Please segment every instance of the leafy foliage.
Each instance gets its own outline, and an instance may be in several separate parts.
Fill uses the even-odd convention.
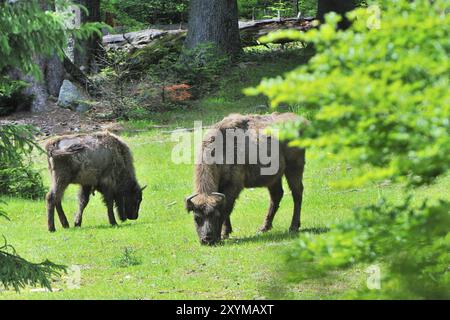
[[[23,156],[30,153],[36,148],[40,149],[39,145],[34,141],[33,134],[36,132],[28,126],[2,125],[0,128],[0,162],[19,163],[22,161]]]
[[[297,126],[285,132],[284,136],[294,139],[293,145],[325,149],[330,158],[347,161],[360,171],[357,179],[341,182],[342,186],[356,186],[370,181],[379,182],[386,179],[403,183],[408,190],[431,183],[448,172],[450,160],[450,116],[449,65],[448,58],[450,46],[449,34],[450,17],[445,13],[448,8],[446,0],[379,1],[382,10],[381,21],[377,21],[373,7],[357,9],[347,15],[354,22],[348,31],[335,31],[340,17],[329,13],[323,26],[308,32],[284,31],[270,35],[262,40],[269,41],[286,37],[314,43],[318,53],[306,64],[280,78],[264,80],[257,88],[249,89],[248,94],[266,94],[274,107],[284,103],[300,105],[300,113],[312,109],[310,126],[304,128]],[[295,282],[328,274],[334,270],[351,266],[357,263],[369,263],[377,261],[386,265],[381,292],[369,294],[363,290],[356,297],[407,298],[449,298],[449,257],[450,203],[446,199],[434,204],[426,202],[414,207],[409,199],[405,199],[401,205],[395,205],[384,202],[355,211],[354,220],[339,224],[329,234],[316,237],[304,235],[287,254],[287,278]],[[301,138],[298,129],[304,129]]]
[[[34,150],[39,147],[34,140],[33,135],[34,131],[30,128],[25,126],[3,125],[0,129],[0,193],[14,195],[35,197],[43,195],[43,188],[41,176],[35,171],[31,167],[28,163],[24,163],[24,157]],[[11,287],[18,291],[28,285],[34,286],[39,285],[46,288],[51,289],[50,280],[52,276],[58,276],[60,272],[65,270],[65,267],[53,263],[47,260],[41,263],[32,263],[27,261],[19,256],[11,245],[10,246],[4,238],[4,242],[0,247],[0,282],[7,290]],[[4,211],[0,209],[0,218],[8,218]]]
[[[106,0],[101,2],[102,10],[103,14],[113,14],[116,24],[127,27],[129,29],[141,29],[151,24],[160,23],[176,23],[187,20],[188,0],[172,0],[168,1],[162,0],[127,0],[123,1],[113,0]]]
[[[2,32],[0,35],[0,55],[2,58],[0,61],[0,71],[9,66],[19,66],[26,73],[30,73],[38,77],[40,72],[37,66],[30,57],[30,53],[39,54],[50,55],[54,53],[56,48],[58,54],[62,54],[62,49],[66,45],[67,36],[62,18],[54,12],[41,10],[39,1],[32,0],[30,1],[18,1],[14,3],[4,2],[0,2],[0,28]]]
[[[189,0],[119,0],[106,0],[101,3],[103,15],[107,21],[107,16],[113,16],[115,25],[125,27],[126,30],[135,30],[145,28],[153,24],[164,23],[168,24],[173,23],[187,22],[189,6]],[[292,17],[296,11],[296,5],[295,1],[289,0],[238,0],[239,16],[244,19],[260,19],[277,17],[279,11],[282,17]],[[300,10],[304,16],[315,16],[317,8],[317,0],[299,0],[298,5]]]
[[[278,16],[278,10],[280,13],[281,17],[294,17],[296,10],[296,1],[290,0],[238,0],[239,12],[240,16],[249,19],[255,18],[254,19],[272,18]],[[302,15],[303,16],[313,17],[316,13],[317,7],[317,0],[298,0],[298,8]]]
[[[0,115],[4,115],[14,111],[18,105],[30,105],[30,97],[26,97],[21,93],[23,88],[27,86],[25,82],[10,79],[7,75],[11,69],[18,68],[24,73],[33,76],[37,79],[42,79],[41,71],[36,63],[36,57],[47,57],[55,54],[62,58],[70,34],[79,39],[86,39],[94,32],[99,33],[99,28],[103,25],[98,23],[88,23],[77,29],[69,29],[65,22],[71,18],[68,13],[57,12],[49,10],[45,11],[41,8],[51,8],[52,4],[62,10],[73,4],[69,1],[65,0],[52,1],[48,0],[19,0],[17,1],[0,1],[0,44],[0,90]]]
[[[308,65],[303,66],[281,78],[265,80],[255,89],[247,91],[254,94],[265,93],[270,99],[274,107],[282,103],[298,104],[306,110],[311,109],[316,111],[312,124],[306,131],[306,136],[296,140],[295,145],[322,147],[333,154],[362,166],[370,165],[370,170],[363,171],[357,183],[373,180],[389,179],[408,182],[412,187],[430,183],[438,176],[447,172],[450,159],[450,93],[448,89],[448,55],[450,47],[448,33],[449,15],[444,15],[445,1],[416,1],[411,3],[400,0],[394,5],[387,5],[384,11],[380,29],[367,29],[366,22],[371,10],[359,9],[350,14],[353,19],[358,16],[351,29],[345,32],[336,32],[335,27],[339,17],[329,14],[326,24],[319,29],[303,33],[292,31],[278,33],[263,40],[270,41],[280,37],[288,37],[315,43],[318,54],[313,57]]]
[[[25,73],[30,74],[39,79],[41,75],[34,58],[39,55],[49,56],[55,53],[61,57],[69,34],[73,34],[77,38],[86,38],[94,32],[98,32],[99,24],[94,23],[88,24],[77,30],[68,30],[63,21],[69,17],[50,11],[44,11],[41,6],[50,4],[50,1],[26,0],[17,1],[0,1],[0,28],[2,32],[0,36],[0,76],[0,97],[9,97],[24,84],[16,81],[12,81],[5,75],[9,68],[19,68]],[[29,127],[10,125],[1,125],[0,130],[0,192],[7,194],[24,195],[35,197],[41,196],[43,192],[42,181],[39,174],[32,169],[26,159],[30,152],[39,147],[33,138],[34,131]],[[6,242],[0,246],[0,281],[4,287],[19,290],[27,285],[39,285],[50,289],[50,278],[57,275],[65,268],[47,261],[37,264],[31,263],[18,256],[14,249]],[[70,1],[58,0],[55,4],[61,8],[70,4]],[[1,216],[6,216],[2,211]]]
[[[42,197],[45,191],[43,185],[41,176],[36,170],[32,168],[31,162],[27,157],[34,149],[41,150],[39,146],[34,140],[33,134],[37,132],[29,126],[3,125],[0,128],[0,194],[14,196],[36,198]]]
[[[130,65],[127,60],[130,56],[126,51],[120,50],[115,51],[111,50],[106,52],[102,62],[102,69],[100,73],[92,77],[92,79],[98,88],[102,97],[103,103],[106,103],[111,111],[111,117],[116,118],[125,118],[130,105],[127,102],[125,91],[126,80],[133,76],[134,74],[130,69]]]
[[[35,199],[42,199],[45,193],[45,191],[40,173],[32,167],[31,163],[23,163],[15,167],[0,167],[0,194],[17,197],[21,197]]]
[[[94,32],[99,32],[100,23],[92,23],[84,24],[82,28],[78,29],[68,29],[64,21],[69,18],[66,14],[59,13],[54,11],[43,11],[42,7],[44,3],[50,4],[51,1],[25,0],[19,0],[14,2],[0,2],[0,30],[2,30],[0,37],[0,72],[4,71],[6,67],[18,67],[24,72],[39,78],[41,75],[38,67],[33,59],[33,55],[50,56],[55,53],[62,57],[67,41],[69,35],[73,35],[77,38],[87,38]],[[71,1],[57,0],[58,7],[62,9],[66,6],[71,5]]]
[[[27,97],[21,93],[28,85],[26,82],[19,80],[10,80],[9,78],[0,76],[0,116],[4,116],[14,112],[20,106],[26,107],[30,105],[32,101],[32,97]]]
[[[112,118],[129,119],[142,119],[154,116],[154,112],[163,112],[188,107],[190,101],[193,97],[197,98],[214,88],[217,84],[219,77],[231,62],[227,56],[218,52],[214,45],[207,43],[202,44],[193,49],[182,49],[184,34],[176,34],[153,41],[150,45],[130,51],[124,50],[107,50],[103,63],[103,67],[100,73],[91,78],[101,90],[103,103],[107,104]]]
[[[129,247],[124,247],[120,255],[113,259],[112,264],[117,267],[126,268],[126,267],[139,265],[142,263],[141,258],[137,257],[136,253],[134,249]]]
[[[436,204],[423,203],[417,207],[411,205],[411,198],[398,205],[393,205],[381,200],[378,204],[356,210],[353,219],[338,225],[327,234],[320,237],[316,237],[309,234],[301,236],[300,240],[287,251],[286,258],[286,271],[285,275],[289,281],[296,281],[327,276],[331,275],[333,270],[349,267],[355,263],[383,263],[381,276],[382,291],[371,291],[363,290],[348,296],[370,298],[381,298],[446,299],[450,298],[448,288],[450,284],[450,274],[448,268],[450,264],[450,238],[448,233],[450,222],[450,202],[442,201]]]
[[[175,68],[178,72],[187,82],[192,83],[200,82],[204,83],[207,81],[212,81],[215,76],[219,75],[222,70],[228,65],[230,64],[230,58],[224,54],[218,51],[215,45],[211,43],[202,43],[191,49],[185,49],[179,61],[176,65]]]

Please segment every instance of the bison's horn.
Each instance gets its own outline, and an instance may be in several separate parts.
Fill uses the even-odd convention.
[[[190,202],[193,198],[197,196],[199,193],[194,193],[196,194],[193,194],[186,198],[186,202]]]
[[[141,188],[141,192],[145,190],[147,187],[147,185],[145,185],[145,186]]]
[[[223,193],[213,192],[212,195],[216,195],[221,197],[221,198],[225,199],[226,197]]]

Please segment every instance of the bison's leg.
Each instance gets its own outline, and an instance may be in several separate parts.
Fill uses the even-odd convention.
[[[226,198],[225,206],[222,212],[223,214],[224,220],[222,227],[222,233],[221,235],[223,239],[227,239],[229,238],[229,234],[232,233],[232,227],[231,223],[230,216],[235,204],[236,200],[238,197],[243,188],[243,187],[234,185],[236,186],[234,186],[229,188],[225,188],[222,192],[226,196],[225,200]]]
[[[230,234],[232,233],[232,227],[230,218],[230,214],[228,214],[228,216],[223,224],[222,229],[222,239],[228,239]]]
[[[109,222],[112,226],[117,226],[117,223],[115,219],[114,212],[114,201],[113,194],[111,193],[105,193],[104,196],[105,203],[107,207],[107,211]]]
[[[81,227],[82,222],[82,218],[83,212],[89,201],[90,196],[91,192],[91,187],[89,186],[81,186],[80,190],[79,191],[79,208],[77,213],[75,217],[75,227]]]
[[[303,166],[297,166],[295,167],[287,168],[286,172],[286,176],[289,186],[291,190],[294,203],[294,207],[292,220],[291,225],[289,230],[292,232],[297,232],[300,227],[300,220],[302,203],[303,187],[302,179],[303,173]]]
[[[61,181],[57,181],[49,192],[46,197],[47,203],[48,226],[48,230],[51,232],[55,231],[54,216],[55,206],[58,213],[59,218],[61,223],[64,228],[68,228],[69,226],[68,222],[63,211],[61,203],[64,192],[68,185],[68,184]]]
[[[63,228],[69,228],[70,226],[65,214],[63,210],[61,200],[60,200],[56,202],[56,208],[58,215],[60,221]]]
[[[283,191],[282,184],[282,179],[280,178],[277,182],[268,188],[270,193],[270,204],[268,212],[265,219],[264,223],[260,229],[261,232],[266,232],[273,228],[272,227],[273,220],[278,209],[282,198],[284,193]]]
[[[54,197],[55,199],[53,190],[51,190],[47,193],[46,197],[47,207],[48,227],[48,231],[52,232],[56,231],[54,221],[55,202]]]

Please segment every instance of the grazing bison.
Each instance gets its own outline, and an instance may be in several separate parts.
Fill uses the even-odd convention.
[[[61,201],[65,190],[69,184],[80,184],[79,199],[79,208],[75,218],[75,226],[80,227],[82,222],[82,214],[89,201],[90,194],[97,190],[102,194],[107,208],[110,225],[116,225],[114,214],[114,203],[116,206],[118,215],[121,221],[129,219],[134,220],[138,218],[139,207],[142,200],[142,191],[145,187],[141,188],[136,180],[132,156],[128,147],[116,136],[107,132],[87,135],[70,135],[57,137],[49,141],[45,146],[47,153],[50,175],[51,173],[52,186],[46,197],[48,218],[48,231],[55,232],[54,217],[55,206],[61,223],[64,228],[68,228],[69,224],[62,208]]]
[[[195,170],[195,193],[185,199],[185,204],[188,212],[193,212],[197,232],[202,244],[214,244],[220,240],[221,234],[223,238],[227,238],[232,231],[230,216],[236,200],[244,188],[261,187],[268,187],[270,194],[270,207],[260,231],[264,232],[271,229],[273,220],[283,195],[282,176],[285,175],[294,200],[293,216],[290,231],[298,231],[300,224],[300,218],[303,188],[302,179],[305,161],[305,150],[288,146],[287,142],[279,142],[274,135],[267,135],[265,129],[271,125],[295,121],[306,121],[302,118],[292,113],[274,113],[270,115],[248,115],[232,114],[213,126],[203,140]],[[262,154],[257,153],[257,161],[250,161],[253,151],[266,148],[268,154],[272,156],[271,162],[279,165],[268,174],[261,170],[268,167],[268,163],[262,161]],[[213,156],[214,161],[205,161],[207,153]],[[238,157],[244,154],[245,160],[237,161]],[[238,144],[239,134],[245,138]],[[228,156],[233,162],[225,161]],[[217,156],[220,150],[222,155]]]

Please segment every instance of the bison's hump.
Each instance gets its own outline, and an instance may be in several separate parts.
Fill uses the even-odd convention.
[[[52,148],[50,148],[50,155],[53,157],[68,155],[72,155],[79,152],[83,151],[87,146],[86,141],[86,137],[80,137],[71,137],[63,138],[53,144]]]
[[[69,146],[61,149],[56,149],[52,150],[51,155],[52,156],[54,157],[68,155],[72,155],[81,151],[85,149],[86,147],[85,145],[79,144],[73,144]]]
[[[257,129],[264,128],[272,124],[281,122],[292,121],[296,121],[302,119],[298,115],[291,113],[283,113],[273,112],[275,113],[264,115],[252,114],[244,115],[235,113],[230,115],[226,117],[221,121],[217,123],[214,127],[218,129]]]

